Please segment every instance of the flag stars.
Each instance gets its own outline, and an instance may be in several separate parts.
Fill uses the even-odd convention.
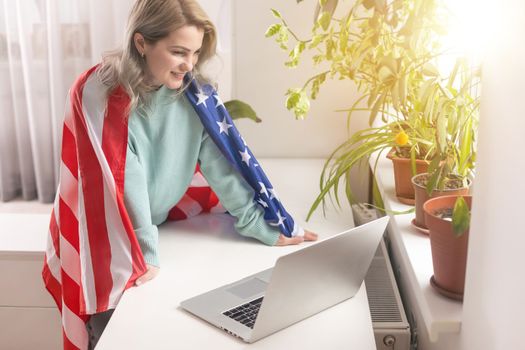
[[[248,151],[247,147],[244,152],[239,151],[240,154],[243,162],[245,162],[249,167],[249,162],[251,158],[251,157],[248,152]]]
[[[272,188],[268,189],[268,190],[270,193],[270,199],[274,199],[275,198],[278,202],[279,200],[278,195],[276,190]]]
[[[216,94],[212,96],[215,97],[215,98],[217,102],[216,101],[216,106],[214,107],[217,107],[222,106],[224,109],[224,104],[220,97]]]
[[[278,226],[283,225],[285,220],[286,220],[286,217],[283,217],[280,211],[278,211],[277,214],[277,222],[275,223],[270,223],[270,225],[274,226]]]
[[[258,199],[257,201],[262,207],[267,208],[268,208],[268,204],[263,200],[262,199]]]
[[[209,97],[201,90],[199,90],[199,91],[196,95],[198,99],[197,106],[201,104],[204,104],[206,107],[206,101]]]
[[[232,125],[227,123],[226,118],[223,118],[222,122],[215,122],[218,124],[219,128],[219,133],[222,134],[223,132],[227,135],[229,136],[229,134],[228,129],[234,126]]]
[[[259,184],[261,188],[260,192],[261,194],[265,194],[268,198],[268,192],[264,183],[263,182],[259,182]]]

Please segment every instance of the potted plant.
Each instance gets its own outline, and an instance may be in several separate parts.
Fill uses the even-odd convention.
[[[390,153],[392,159],[403,158],[407,160],[403,163],[410,169],[405,179],[410,184],[410,179],[414,174],[428,170],[432,177],[431,186],[438,187],[443,184],[443,179],[457,167],[450,167],[448,153],[453,148],[447,148],[450,143],[460,143],[458,137],[474,138],[476,112],[479,105],[470,88],[476,84],[476,73],[464,59],[458,59],[454,68],[447,75],[439,71],[437,61],[444,53],[439,39],[443,36],[443,28],[439,21],[442,10],[438,1],[430,0],[396,0],[389,2],[378,0],[356,0],[341,18],[333,18],[334,10],[338,4],[338,0],[319,0],[317,15],[310,38],[302,39],[295,34],[278,11],[272,10],[280,22],[269,27],[266,36],[275,37],[282,49],[288,49],[290,40],[295,42],[286,66],[293,67],[298,65],[302,54],[307,51],[314,51],[313,61],[326,69],[306,80],[304,87],[288,89],[286,105],[300,119],[308,113],[310,99],[315,99],[323,83],[328,79],[349,79],[357,85],[360,95],[346,111],[349,125],[353,113],[357,111],[368,111],[369,128],[357,132],[335,150],[325,164],[321,177],[320,194],[311,207],[309,215],[324,201],[325,196],[333,191],[336,195],[341,180],[345,183],[347,199],[351,202],[355,201],[348,177],[349,170],[374,154]],[[470,158],[472,149],[461,148],[461,167],[473,163]],[[397,190],[398,197],[408,203],[414,197],[409,185],[409,190]],[[396,185],[402,177],[395,175]]]
[[[427,191],[430,175],[429,173],[424,173],[413,176],[411,180],[415,193],[415,217],[411,222],[412,225],[421,232],[425,234],[430,234],[426,223],[423,205],[431,198],[455,195],[462,196],[469,194],[470,179],[455,175],[451,175],[444,177],[443,188],[439,189],[437,188],[431,189],[430,193]]]
[[[430,231],[430,240],[432,255],[434,273],[430,281],[432,286],[440,293],[448,297],[458,300],[462,300],[464,289],[468,242],[469,231],[470,213],[472,202],[472,196],[461,196],[453,195],[451,196],[443,196],[430,199],[424,205],[424,210],[426,221]]]

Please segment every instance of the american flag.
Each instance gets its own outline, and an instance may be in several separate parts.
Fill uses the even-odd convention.
[[[304,234],[302,228],[297,225],[283,206],[276,191],[273,187],[259,164],[234,124],[222,101],[215,90],[209,85],[199,85],[196,80],[191,80],[188,87],[185,91],[186,96],[196,111],[205,129],[227,159],[240,173],[255,192],[254,199],[264,210],[264,218],[269,225],[278,227],[283,234],[289,237]]]
[[[125,290],[134,285],[136,279],[146,272],[147,268],[123,201],[124,189],[124,175],[128,133],[127,119],[125,115],[130,100],[122,88],[118,88],[108,98],[95,73],[97,65],[80,76],[71,88],[67,102],[63,128],[59,186],[51,215],[45,259],[42,274],[46,287],[54,299],[61,314],[64,349],[88,349],[88,336],[85,324],[89,319],[90,315],[115,308]],[[277,195],[233,124],[217,94],[208,86],[199,87],[193,80],[185,94],[194,107],[207,131],[226,156],[255,190],[255,199],[265,210],[265,218],[271,225],[278,226],[284,234],[290,236],[301,232],[279,202]],[[210,212],[223,211],[217,198],[200,173],[197,168],[190,188],[169,215],[169,219],[183,219],[205,211]]]

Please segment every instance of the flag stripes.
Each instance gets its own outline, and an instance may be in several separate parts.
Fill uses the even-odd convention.
[[[94,67],[79,77],[72,87],[68,99],[63,127],[59,187],[50,221],[46,253],[42,275],[47,289],[53,297],[62,315],[64,349],[88,349],[88,336],[85,324],[92,314],[115,308],[125,290],[134,285],[135,280],[146,271],[146,266],[124,203],[124,176],[128,134],[127,119],[128,98],[123,89],[118,88],[106,99],[104,86],[97,80]],[[196,207],[183,214],[184,218],[197,214],[204,210],[220,208],[218,200],[200,174],[196,172],[192,185],[209,192],[204,196],[194,196],[193,202]]]

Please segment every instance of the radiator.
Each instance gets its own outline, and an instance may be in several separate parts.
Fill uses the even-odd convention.
[[[403,306],[390,261],[389,255],[383,239],[376,252],[369,269],[365,278],[365,282],[377,350],[411,350],[411,336],[410,327]],[[356,226],[377,218],[376,212],[362,207],[356,208],[354,204],[352,207]]]

